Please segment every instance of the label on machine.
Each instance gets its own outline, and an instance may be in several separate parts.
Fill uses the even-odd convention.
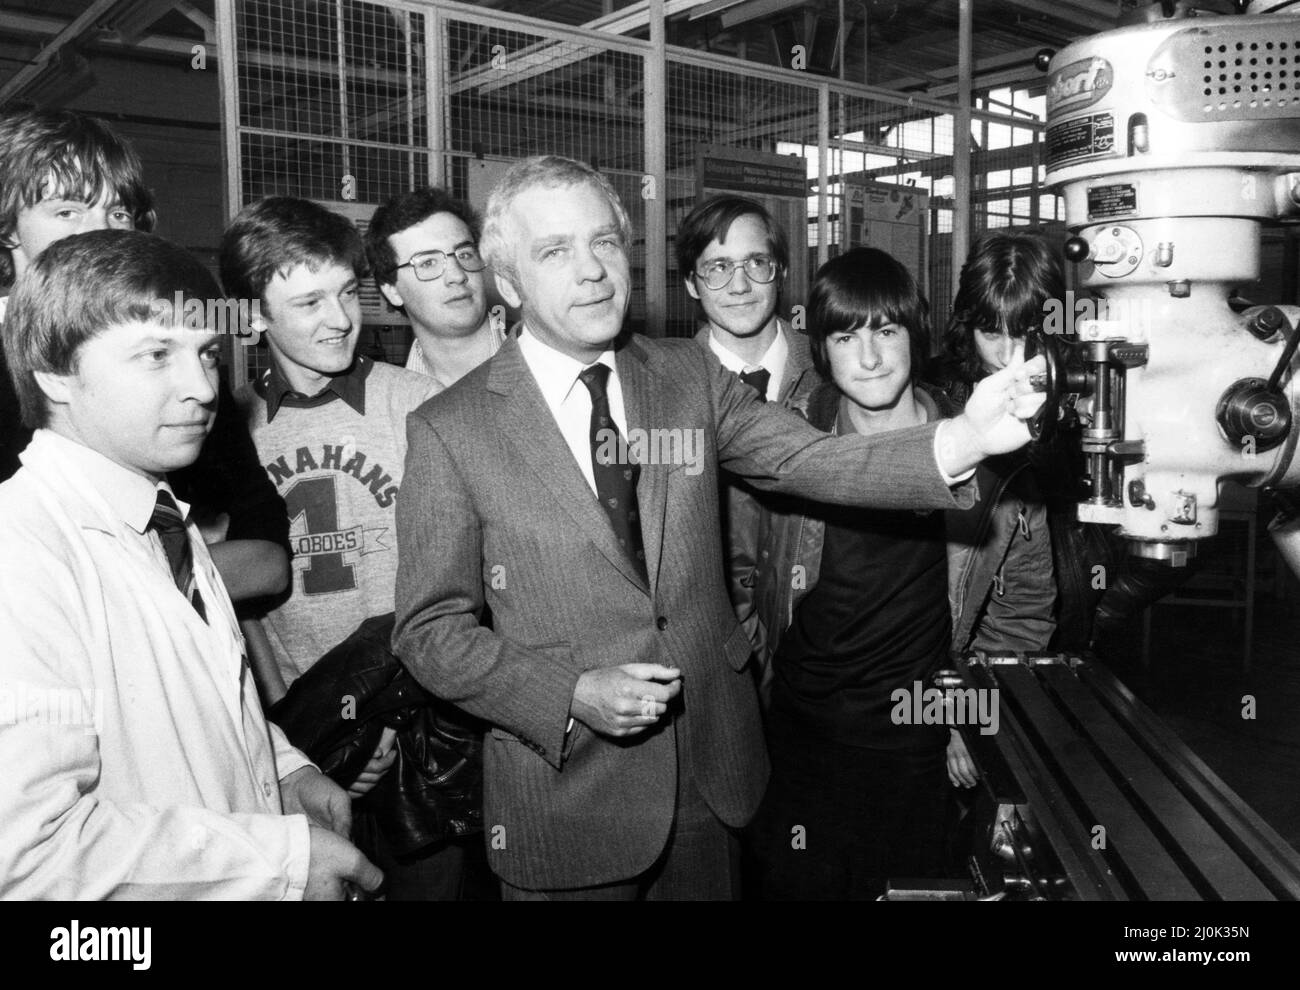
[[[1048,166],[1049,172],[1074,163],[1115,156],[1114,119],[1111,113],[1097,113],[1060,122],[1049,127],[1047,133]]]
[[[1137,185],[1125,183],[1090,187],[1087,191],[1088,220],[1103,220],[1137,214]]]

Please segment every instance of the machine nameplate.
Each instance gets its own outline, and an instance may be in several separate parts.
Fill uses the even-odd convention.
[[[1114,117],[1109,113],[1097,113],[1064,121],[1051,125],[1047,130],[1048,170],[1053,171],[1074,163],[1115,156]]]
[[[1128,183],[1090,187],[1087,192],[1088,220],[1104,220],[1136,214],[1138,210],[1136,185]]]

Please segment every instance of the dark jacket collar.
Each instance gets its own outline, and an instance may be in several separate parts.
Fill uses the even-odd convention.
[[[270,370],[262,374],[254,385],[256,393],[267,402],[266,422],[270,423],[281,407],[310,408],[326,404],[337,398],[343,400],[360,415],[365,415],[365,383],[374,365],[373,359],[358,354],[348,371],[331,377],[325,388],[314,396],[308,397],[293,390],[273,360]]]
[[[792,399],[803,384],[805,375],[816,376],[806,333],[794,329],[789,322],[782,318],[778,318],[779,331],[784,335],[787,347],[787,356],[777,400],[784,403]],[[693,339],[704,348],[710,347],[711,330],[707,322],[701,325]]]

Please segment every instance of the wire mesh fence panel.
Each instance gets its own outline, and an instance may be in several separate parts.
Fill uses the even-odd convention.
[[[631,324],[650,333],[688,334],[696,327],[696,312],[674,260],[675,231],[702,191],[701,148],[755,158],[801,159],[805,181],[775,200],[795,248],[784,299],[787,309],[802,302],[820,259],[861,243],[896,251],[915,271],[931,299],[936,328],[946,322],[958,260],[951,257],[954,210],[970,210],[972,237],[988,228],[1048,223],[1058,216],[1057,198],[1043,187],[1041,110],[1018,91],[981,104],[968,141],[954,142],[954,114],[936,102],[869,90],[822,76],[784,71],[669,46],[662,108],[647,105],[647,43],[511,14],[397,0],[235,0],[232,23],[236,126],[237,207],[261,196],[286,193],[325,202],[364,224],[377,202],[437,177],[479,210],[509,163],[532,154],[561,154],[593,163],[619,191],[634,227]],[[665,244],[646,244],[647,132],[663,119]],[[373,331],[365,337],[370,350],[401,359],[410,334]],[[971,154],[971,193],[966,203],[954,203],[954,155]],[[368,285],[364,316],[372,328],[399,320]],[[647,251],[664,251],[668,261],[664,284],[647,285]],[[665,313],[662,325],[646,326],[646,311]]]
[[[973,124],[972,171],[972,230],[976,232],[1004,227],[1022,227],[1056,219],[1055,196],[1049,206],[1042,192],[1043,163],[1039,133],[1035,128],[995,122],[980,119]]]
[[[703,187],[701,154],[726,155],[729,148],[770,156],[793,156],[803,160],[807,179],[801,197],[805,205],[796,205],[777,219],[790,218],[805,229],[790,229],[792,271],[787,278],[782,302],[787,309],[802,303],[811,268],[815,268],[819,134],[818,85],[797,85],[771,79],[737,66],[702,64],[700,59],[670,55],[666,70],[666,111],[667,229],[668,277],[665,292],[666,332],[670,335],[688,335],[696,330],[696,302],[687,294],[683,280],[690,273],[678,271],[674,257],[676,234],[683,219],[697,203]],[[769,197],[758,197],[775,213],[778,207]],[[810,207],[813,230],[807,232]]]
[[[335,3],[277,3],[270,0],[242,0],[235,7],[240,126],[287,132],[324,135],[338,132],[340,120],[338,85],[339,25]]]
[[[628,318],[636,329],[644,329],[646,305],[643,179],[645,174],[644,62],[640,53],[590,43],[584,38],[568,38],[559,32],[533,32],[447,17],[444,22],[443,52],[445,107],[444,156],[448,185],[478,209],[484,210],[489,191],[510,163],[530,155],[560,154],[592,164],[611,182],[628,212],[634,235],[631,253],[633,287]]]
[[[912,272],[929,299],[939,326],[949,283],[946,277],[951,261],[951,217],[953,186],[953,115],[853,94],[833,94],[831,103],[828,208],[832,254],[858,246],[874,247],[891,253]]]
[[[235,73],[238,101],[238,199],[235,209],[268,195],[286,195],[313,199],[351,218],[362,230],[376,206],[388,197],[428,181],[428,123],[426,117],[425,15],[381,4],[341,0],[240,0],[235,6]],[[410,333],[390,330],[403,322],[384,302],[370,280],[364,280],[361,300],[364,326],[359,351],[390,361],[403,360]],[[268,362],[265,348],[243,348],[250,376],[264,370]]]

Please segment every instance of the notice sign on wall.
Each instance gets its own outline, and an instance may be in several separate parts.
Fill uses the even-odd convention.
[[[806,160],[800,156],[755,155],[744,150],[713,145],[702,149],[699,162],[699,174],[701,185],[706,189],[761,196],[765,195],[805,199],[810,194]]]
[[[697,150],[696,203],[718,193],[743,195],[759,202],[785,231],[789,242],[789,266],[784,279],[784,297],[787,305],[803,302],[809,283],[808,234],[809,184],[807,160],[801,156],[775,154],[716,144],[700,144]]]

